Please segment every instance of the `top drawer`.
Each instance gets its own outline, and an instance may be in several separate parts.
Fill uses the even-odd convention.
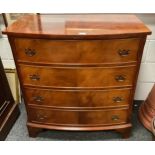
[[[137,54],[140,41],[140,39],[124,39],[102,40],[56,40],[34,39],[28,39],[16,38],[15,41],[15,45],[16,49],[15,54],[17,57],[17,61],[24,62],[42,63],[53,64],[61,64],[65,63],[72,64],[87,64],[110,63],[114,63],[133,62],[137,60]]]

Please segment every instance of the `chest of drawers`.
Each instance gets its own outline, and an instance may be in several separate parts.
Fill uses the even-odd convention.
[[[43,129],[69,130],[78,131],[115,130],[122,133],[123,137],[128,137],[131,129],[131,123],[132,105],[139,68],[146,37],[151,32],[142,22],[133,15],[94,15],[82,14],[80,15],[29,15],[21,18],[6,29],[3,33],[7,34],[11,45],[20,81],[28,116],[28,120],[27,125],[30,136],[35,137]]]

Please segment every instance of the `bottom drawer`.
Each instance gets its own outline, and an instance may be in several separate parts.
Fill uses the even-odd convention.
[[[84,126],[95,125],[109,125],[125,123],[127,122],[128,113],[128,109],[122,109],[104,110],[64,110],[54,109],[36,108],[32,107],[28,109],[28,118],[30,122],[33,122],[47,124],[68,125],[80,126],[80,125]]]

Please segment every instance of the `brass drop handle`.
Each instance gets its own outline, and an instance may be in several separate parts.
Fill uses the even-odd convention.
[[[121,82],[125,81],[127,79],[122,75],[117,75],[115,78],[116,81]]]
[[[25,50],[25,54],[30,57],[34,56],[36,53],[37,52],[33,49],[27,48]]]
[[[41,96],[37,96],[33,97],[33,100],[37,102],[43,102],[44,100],[45,99]]]
[[[130,51],[129,49],[125,50],[127,49],[119,49],[118,52],[119,55],[123,57],[125,57],[129,55]]]
[[[29,75],[29,78],[34,81],[36,81],[40,80],[40,76],[35,74],[31,75]]]
[[[124,99],[121,97],[113,97],[113,101],[116,103],[119,103],[123,101]]]
[[[119,120],[119,116],[115,115],[114,115],[110,118],[114,121],[115,121]]]
[[[47,116],[46,115],[42,115],[38,114],[37,117],[39,120],[43,121],[47,119]]]

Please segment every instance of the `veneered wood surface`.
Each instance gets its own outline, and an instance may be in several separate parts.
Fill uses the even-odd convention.
[[[53,67],[35,66],[25,65],[19,64],[19,69],[20,75],[23,81],[23,85],[26,86],[32,86],[53,87],[61,87],[65,88],[69,87],[74,88],[82,88],[80,87],[88,88],[92,87],[93,88],[97,87],[98,88],[115,87],[128,86],[132,86],[136,69],[136,66],[132,65],[133,66],[122,66],[112,68],[100,67]],[[125,78],[125,80],[123,81],[117,81],[116,78],[118,77],[121,76]],[[31,80],[31,76],[37,76],[38,80],[32,79]]]
[[[27,87],[28,88],[24,88],[24,91],[26,96],[26,100],[28,105],[34,105],[42,107],[61,108],[74,108],[79,109],[88,108],[105,108],[114,107],[129,106],[130,96],[132,90],[128,88],[121,89],[103,90],[58,90],[29,88]]]
[[[7,34],[12,48],[25,101],[28,115],[28,128],[30,136],[36,136],[38,132],[45,128],[46,129],[73,130],[110,130],[114,129],[122,133],[124,137],[128,137],[130,132],[131,124],[132,103],[143,49],[147,34],[151,34],[150,30],[135,16],[131,15],[105,14],[82,14],[80,15],[32,15],[23,17],[9,27],[3,33]],[[124,95],[124,102],[120,102],[118,106],[112,106],[111,97],[118,94]],[[126,50],[131,50],[127,56],[119,58],[116,52],[122,47]],[[45,100],[42,106],[32,99],[34,94],[35,98],[38,95],[43,96]],[[126,78],[122,81],[117,81],[115,78],[120,75]],[[30,55],[25,55],[25,50],[30,49]]]
[[[101,63],[105,64],[106,63],[119,63],[136,62],[138,54],[137,54],[139,46],[140,40],[139,38],[125,39],[103,40],[58,40],[36,39],[30,39],[16,38],[14,42],[15,42],[16,51],[15,52],[17,59],[19,62],[23,62],[47,64],[68,64],[66,63],[73,64],[92,64],[97,63],[95,64]],[[122,55],[118,52],[122,52],[124,51],[128,51],[128,55]],[[31,54],[30,52],[34,52],[33,55],[28,55]],[[27,49],[28,51],[29,53],[27,53]]]
[[[112,125],[117,124],[126,123],[128,118],[127,109],[119,109],[105,110],[99,109],[101,110],[80,110],[82,111],[74,110],[64,110],[56,109],[42,108],[29,107],[29,109],[28,114],[29,112],[28,120],[31,122],[47,124],[67,125],[73,126],[76,125],[81,125],[85,126],[90,125],[108,125],[108,124]]]
[[[25,36],[37,37],[64,38],[71,37],[69,38],[78,37],[87,38],[91,37],[95,38],[96,37],[102,37],[107,36],[111,37],[113,36],[122,37],[122,36],[143,35],[151,34],[151,32],[135,15],[123,14],[77,14],[67,15],[63,14],[65,15],[30,15],[24,16],[22,17],[11,25],[4,31],[2,32],[5,34],[24,37]]]

